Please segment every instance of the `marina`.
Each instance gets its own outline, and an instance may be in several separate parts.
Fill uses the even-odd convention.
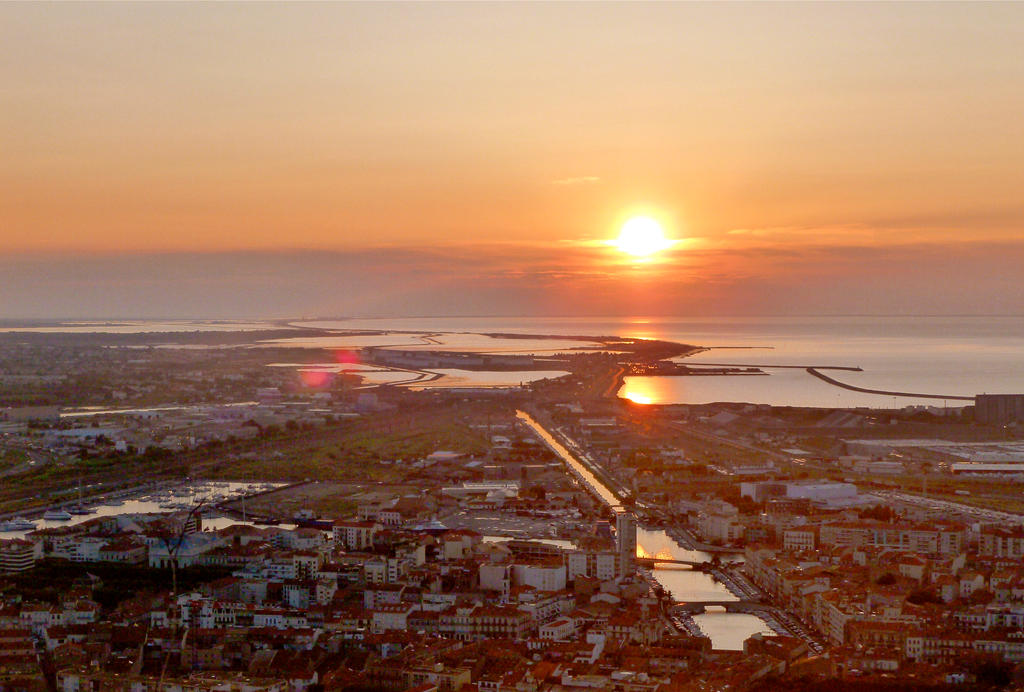
[[[42,512],[36,518],[21,516],[0,520],[0,539],[20,538],[34,530],[76,525],[98,517],[183,511],[202,505],[204,527],[220,528],[234,524],[253,524],[258,517],[251,516],[243,518],[242,513],[218,505],[234,500],[250,497],[288,485],[284,483],[261,483],[214,481],[194,481],[177,484],[165,482],[160,484],[141,486],[67,508],[53,507]]]

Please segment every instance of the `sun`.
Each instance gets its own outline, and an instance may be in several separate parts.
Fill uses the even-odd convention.
[[[617,238],[609,243],[625,253],[637,257],[648,257],[672,246],[674,242],[666,237],[660,223],[652,218],[644,216],[631,217],[624,223]]]

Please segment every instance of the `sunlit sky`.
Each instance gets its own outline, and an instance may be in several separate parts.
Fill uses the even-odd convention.
[[[1024,312],[1024,196],[1024,3],[914,3],[901,4],[323,3],[6,3],[0,10],[0,316],[238,316],[293,314],[463,314]],[[642,264],[605,242],[636,214],[656,218],[676,243]]]

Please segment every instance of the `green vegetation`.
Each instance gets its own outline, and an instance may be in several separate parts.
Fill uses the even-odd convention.
[[[870,508],[860,510],[858,514],[861,519],[871,519],[881,521],[892,521],[897,518],[898,514],[890,507],[880,505],[876,505]]]
[[[920,588],[912,591],[907,598],[908,602],[916,605],[931,604],[941,605],[943,602],[933,588]]]
[[[28,461],[29,457],[24,451],[11,449],[5,449],[0,454],[0,471],[4,471],[15,467]]]
[[[0,511],[19,512],[35,507],[76,500],[79,481],[93,493],[107,492],[149,481],[186,477],[291,481],[316,480],[401,482],[407,475],[410,467],[402,463],[422,458],[440,449],[483,455],[490,448],[485,436],[469,426],[497,413],[483,406],[422,405],[398,412],[387,412],[343,422],[327,421],[318,426],[310,423],[286,426],[265,426],[255,438],[211,443],[187,452],[174,452],[154,446],[141,453],[110,453],[38,465],[25,473],[4,478],[0,486]]]
[[[287,431],[273,431],[261,438],[264,443],[244,456],[221,461],[203,470],[203,476],[213,478],[254,478],[291,481],[310,479],[337,481],[349,480],[399,482],[407,475],[408,467],[401,463],[423,458],[438,450],[450,450],[473,454],[484,454],[488,448],[486,439],[463,423],[453,421],[451,416],[424,415],[420,416],[404,416],[391,424],[364,420],[292,435]]]
[[[106,491],[137,485],[143,481],[185,476],[186,467],[176,459],[149,455],[133,456],[124,455],[105,457],[90,457],[77,461],[62,461],[37,465],[27,472],[5,477],[0,485],[0,511],[13,512],[38,506],[76,500],[79,480],[84,487],[94,483],[103,483]]]

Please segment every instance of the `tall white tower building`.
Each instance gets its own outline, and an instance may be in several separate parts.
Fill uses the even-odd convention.
[[[618,568],[619,576],[630,576],[634,574],[637,545],[636,530],[636,518],[634,513],[627,509],[621,509],[616,516],[616,536],[618,555]]]

